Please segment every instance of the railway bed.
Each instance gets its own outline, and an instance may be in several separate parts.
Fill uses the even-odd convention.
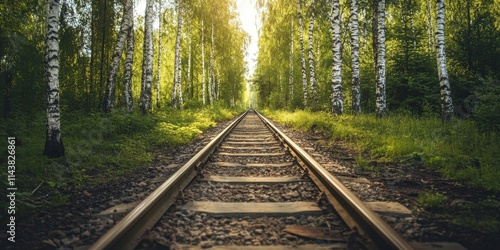
[[[424,248],[455,249],[461,245],[453,243],[436,244],[408,243],[379,217],[373,210],[380,214],[395,213],[404,215],[412,212],[397,203],[379,202],[362,202],[323,167],[258,112],[249,110],[238,118],[202,150],[198,153],[94,244],[91,249],[119,248],[154,249],[197,249],[202,248],[239,249],[245,247],[250,249],[403,249]]]

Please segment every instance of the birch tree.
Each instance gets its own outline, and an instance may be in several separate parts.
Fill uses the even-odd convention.
[[[215,65],[214,44],[214,24],[212,19],[211,41],[211,49],[210,68],[210,73],[209,92],[209,96],[210,104],[213,104],[215,100],[214,101],[215,97],[215,68],[214,70]]]
[[[125,108],[128,113],[133,113],[132,85],[132,81],[134,52],[135,47],[134,40],[134,22],[133,15],[134,7],[133,9],[134,4],[132,4],[129,9],[128,15],[132,18],[129,19],[130,23],[128,27],[127,36],[127,46],[125,63],[124,70],[124,86],[123,93],[125,104]]]
[[[373,17],[376,18],[376,40],[374,41],[376,45],[376,49],[375,54],[376,60],[376,116],[380,117],[385,115],[387,110],[386,103],[386,61],[385,34],[385,0],[375,0],[376,6],[376,15]]]
[[[291,104],[293,99],[294,91],[294,75],[293,77],[294,71],[294,65],[293,61],[294,57],[294,35],[293,37],[294,29],[293,21],[294,20],[290,19],[291,24],[290,41],[291,39],[290,44],[289,65],[289,103]]]
[[[58,56],[59,52],[59,24],[60,4],[60,0],[49,0],[46,7],[47,9],[46,33],[45,50],[45,74],[47,86],[46,117],[46,140],[43,154],[51,158],[61,157],[65,155],[65,150],[61,135],[60,112],[59,101],[60,103],[59,92],[59,60]]]
[[[192,61],[192,39],[191,22],[189,23],[188,46],[188,57],[187,76],[187,81],[186,83],[189,88],[190,91],[188,93],[191,99],[192,98],[193,98],[194,89],[192,81],[191,70],[192,64],[191,59]]]
[[[445,42],[445,7],[444,0],[437,0],[436,5],[437,10],[436,21],[436,53],[438,70],[438,74],[440,85],[441,104],[442,114],[442,122],[449,122],[453,114],[453,108],[450,85],[448,76],[446,63]]]
[[[103,104],[103,112],[110,112],[114,107],[115,98],[116,82],[120,62],[127,37],[129,26],[133,17],[129,15],[129,10],[132,5],[132,0],[126,0],[125,3],[119,32],[112,57],[111,64],[109,68],[109,72],[107,81],[107,85]]]
[[[333,0],[332,7],[331,15],[331,19],[332,47],[333,60],[332,67],[332,82],[331,84],[333,92],[332,97],[332,113],[339,115],[343,113],[343,100],[342,77],[341,71],[342,69],[342,53],[341,34],[340,7],[339,0]]]
[[[162,0],[158,0],[158,17],[159,21],[158,42],[158,51],[157,66],[156,89],[156,104],[157,108],[161,107],[160,99],[161,93],[161,86],[160,88],[161,82],[161,71],[162,47],[163,49],[162,43],[163,17],[162,19],[163,14],[162,9]]]
[[[177,110],[177,94],[182,92],[181,91],[181,71],[180,62],[181,64],[180,55],[181,51],[180,44],[182,25],[182,9],[180,1],[178,3],[178,9],[177,18],[178,16],[177,24],[176,43],[175,48],[174,75],[174,79],[172,93],[172,107]],[[181,95],[179,95],[179,99],[182,99]]]
[[[359,40],[358,9],[358,5],[357,0],[351,0],[351,49],[352,71],[352,110],[354,114],[361,114],[361,106],[360,99],[361,101],[360,90],[360,76],[359,53]]]
[[[153,12],[153,6],[154,0],[147,0],[146,10],[145,17],[145,24],[143,52],[142,75],[141,93],[140,97],[139,106],[143,114],[149,113],[151,109],[152,88],[153,64],[153,43],[152,34]]]
[[[303,103],[304,107],[306,107],[308,102],[308,86],[306,70],[305,62],[305,58],[303,32],[303,23],[301,9],[301,1],[297,0],[297,8],[299,23],[300,33],[299,44],[300,42],[301,60],[302,73],[303,91]]]
[[[202,20],[201,29],[201,49],[202,63],[201,61],[202,67],[202,101],[203,105],[206,105],[206,90],[205,71],[205,53],[204,49],[205,45],[204,36],[204,20]]]
[[[311,3],[310,19],[309,26],[309,58],[310,80],[311,91],[312,95],[311,97],[314,103],[318,102],[317,101],[317,94],[315,76],[315,72],[314,51],[314,26],[315,16],[314,9],[313,4],[314,6],[314,0]]]

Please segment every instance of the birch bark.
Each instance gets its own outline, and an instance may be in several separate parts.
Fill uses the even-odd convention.
[[[51,158],[61,157],[65,155],[65,150],[61,135],[60,110],[59,104],[60,100],[59,95],[59,31],[60,0],[49,0],[46,7],[47,9],[46,36],[45,45],[45,78],[47,85],[47,90],[46,95],[47,99],[46,104],[46,137],[45,146],[43,154]]]

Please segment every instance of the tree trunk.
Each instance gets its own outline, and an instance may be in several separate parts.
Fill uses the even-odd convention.
[[[213,104],[215,100],[214,101],[215,95],[215,72],[214,65],[215,61],[214,50],[214,24],[212,19],[211,43],[211,50],[210,69],[210,77],[209,96],[210,104]]]
[[[45,72],[47,87],[47,100],[46,104],[47,108],[46,113],[46,140],[43,155],[53,158],[64,156],[65,151],[61,135],[60,113],[59,102],[59,60],[58,56],[59,50],[59,43],[58,39],[60,6],[59,0],[49,0],[47,7],[47,20],[46,31],[45,54]]]
[[[342,53],[341,34],[340,7],[339,0],[333,0],[332,9],[331,23],[332,43],[332,52],[333,56],[332,71],[332,88],[333,92],[332,99],[332,113],[338,115],[343,114],[343,100],[342,77],[341,71],[342,69]]]
[[[180,56],[181,51],[180,50],[180,41],[181,37],[182,21],[181,11],[180,0],[178,3],[178,11],[177,15],[178,19],[177,25],[176,42],[175,50],[174,67],[174,79],[172,93],[172,107],[175,109],[179,108],[176,106],[178,105],[177,100],[177,93],[180,93],[181,83],[180,84],[181,79],[180,64],[181,63]],[[179,98],[181,98],[180,95]]]
[[[105,53],[106,35],[106,28],[107,8],[107,0],[103,0],[104,8],[104,13],[102,27],[102,33],[101,50],[101,54],[99,82],[99,89],[98,96],[99,108],[102,107],[103,102],[102,93],[104,82],[104,66],[106,59]]]
[[[294,57],[294,38],[293,34],[294,30],[293,19],[291,19],[291,31],[290,36],[291,42],[291,46],[289,58],[289,69],[290,67],[289,76],[289,104],[291,104],[293,99],[294,91],[294,65],[293,61]]]
[[[130,22],[127,33],[127,47],[124,71],[124,88],[123,92],[125,104],[125,108],[128,113],[133,113],[132,85],[132,76],[133,72],[132,67],[133,67],[134,51],[135,47],[134,42],[134,29],[133,8],[134,4],[132,3],[131,7],[130,7],[128,15],[130,16],[129,22]]]
[[[141,84],[142,88],[140,98],[139,106],[143,114],[149,113],[151,109],[152,90],[153,62],[153,41],[152,37],[153,9],[153,4],[154,0],[147,0],[146,10],[145,17],[145,24],[143,54],[142,75]]]
[[[311,10],[309,28],[309,59],[310,79],[310,83],[312,96],[311,96],[313,103],[317,103],[317,94],[315,77],[315,73],[314,52],[314,38],[313,40],[314,34],[314,23],[315,15],[314,10]],[[311,3],[312,6],[315,3]]]
[[[453,115],[453,108],[450,85],[448,77],[446,62],[445,43],[445,7],[444,0],[437,0],[436,5],[437,10],[436,21],[436,52],[438,69],[438,73],[440,84],[441,103],[442,111],[442,122],[449,122]]]
[[[202,101],[203,105],[206,105],[206,90],[205,71],[205,53],[204,49],[205,45],[204,36],[204,22],[202,19],[201,38],[201,43],[202,69]]]
[[[300,38],[299,40],[301,52],[301,62],[302,72],[303,92],[303,103],[304,107],[306,107],[308,102],[308,86],[306,70],[305,59],[303,32],[303,23],[301,11],[301,4],[300,0],[297,0],[297,7],[299,23],[300,31]]]
[[[161,86],[160,88],[161,82],[161,69],[162,49],[162,26],[163,22],[162,17],[162,0],[158,0],[158,10],[159,28],[158,35],[159,33],[158,42],[158,49],[157,68],[156,89],[156,105],[158,109],[161,107],[160,99],[161,95]]]
[[[109,112],[113,109],[115,100],[116,80],[122,55],[123,50],[127,36],[130,22],[129,19],[134,17],[129,16],[129,10],[132,5],[132,0],[127,0],[125,3],[124,10],[119,32],[113,53],[111,65],[109,69],[109,73],[108,77],[106,90],[103,105],[103,112]]]
[[[376,117],[383,117],[386,113],[386,74],[385,45],[385,0],[378,0],[376,15],[377,22],[376,49],[377,47],[376,54]]]
[[[428,51],[432,53],[435,47],[434,42],[434,29],[432,19],[432,7],[431,0],[427,0],[427,21],[428,27],[427,31],[428,35]]]
[[[353,114],[361,114],[360,93],[360,76],[359,53],[359,45],[358,10],[358,5],[357,0],[351,0],[351,41],[352,77],[352,108]]]
[[[188,46],[188,57],[187,76],[187,80],[186,84],[189,89],[188,94],[187,92],[188,97],[192,99],[193,97],[194,90],[192,82],[191,71],[191,64],[192,54],[191,56],[192,50],[192,40],[191,27],[191,23],[189,23]]]

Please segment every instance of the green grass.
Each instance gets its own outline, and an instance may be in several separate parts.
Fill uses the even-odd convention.
[[[95,185],[124,177],[149,166],[156,155],[170,147],[190,143],[196,138],[202,135],[203,131],[211,127],[215,126],[216,122],[234,117],[238,112],[218,107],[212,108],[180,111],[176,110],[170,110],[159,112],[145,116],[138,114],[128,114],[121,112],[114,112],[110,114],[78,112],[66,112],[62,114],[62,136],[66,154],[64,158],[54,159],[48,159],[42,155],[45,139],[45,117],[44,113],[28,116],[21,116],[0,122],[0,127],[5,149],[0,155],[0,161],[5,167],[7,152],[7,136],[16,136],[16,184],[20,192],[17,200],[21,206],[17,212],[22,212],[30,209],[35,205],[56,205],[65,204],[66,198],[58,191],[70,188],[83,188],[89,185]],[[30,200],[36,195],[51,193],[49,202],[33,204]],[[7,178],[6,171],[1,171],[0,176],[0,182],[6,184]],[[43,182],[40,188],[33,197],[30,192]]]
[[[468,120],[454,120],[447,124],[442,124],[438,117],[426,117],[418,118],[402,114],[396,114],[377,119],[373,114],[332,116],[327,112],[290,111],[273,111],[265,110],[265,113],[275,121],[288,126],[303,130],[321,130],[334,140],[343,140],[359,152],[369,153],[372,158],[381,161],[412,162],[421,162],[424,166],[441,172],[446,176],[453,179],[463,180],[473,185],[482,187],[488,190],[500,191],[500,148],[500,134],[493,132],[482,132],[474,121]],[[363,166],[363,159],[358,159]]]
[[[444,206],[444,202],[446,202],[448,198],[448,197],[442,194],[438,193],[437,193],[423,192],[425,193],[420,193],[417,199],[421,206],[425,207],[426,208],[439,208],[443,206]]]

